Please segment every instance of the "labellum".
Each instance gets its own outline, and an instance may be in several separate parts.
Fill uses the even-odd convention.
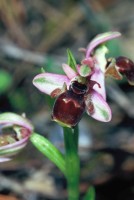
[[[125,57],[121,56],[117,58],[116,59],[116,65],[119,71],[122,75],[125,75],[128,80],[128,82],[132,85],[134,85],[134,65],[133,61],[132,61],[129,59]]]
[[[84,96],[87,90],[87,86],[76,81],[75,81],[70,85],[69,90],[67,90],[58,96],[54,104],[52,115],[52,119],[60,124],[60,125],[68,127],[74,127],[79,122],[82,117],[82,116],[85,111],[85,103]]]

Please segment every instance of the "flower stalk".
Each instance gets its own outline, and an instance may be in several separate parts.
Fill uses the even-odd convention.
[[[78,200],[79,198],[79,187],[80,169],[80,162],[78,154],[78,133],[77,129],[75,132],[74,130],[70,128],[65,127],[63,128],[64,132],[64,137],[65,151],[65,163],[67,179],[68,195],[68,200]]]

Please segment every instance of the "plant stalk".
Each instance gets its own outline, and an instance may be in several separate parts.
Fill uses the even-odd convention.
[[[80,163],[78,153],[78,130],[77,128],[74,132],[74,129],[68,128],[64,127],[66,128],[63,128],[64,132],[64,137],[65,149],[66,153],[65,154],[65,158],[66,176],[67,180],[68,194],[68,200],[78,200],[79,198],[79,185],[80,167]]]

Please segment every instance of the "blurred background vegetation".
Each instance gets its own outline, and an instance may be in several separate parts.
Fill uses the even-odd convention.
[[[77,49],[81,47],[86,47],[90,40],[97,34],[108,31],[116,30],[122,32],[122,37],[107,43],[110,50],[108,56],[127,56],[134,61],[134,11],[134,0],[70,0],[66,1],[60,0],[0,0],[0,112],[10,111],[20,114],[25,112],[28,118],[30,118],[34,125],[36,130],[47,137],[63,151],[62,134],[60,128],[51,121],[51,111],[47,102],[52,100],[38,91],[32,84],[32,80],[36,74],[40,73],[42,66],[46,71],[58,73],[63,73],[61,64],[67,60],[66,49],[69,48],[74,54],[78,62],[81,60],[82,56]],[[90,184],[94,184],[96,188],[96,199],[99,200],[130,200],[134,199],[134,159],[133,155],[134,151],[134,96],[133,87],[128,84],[125,79],[118,82],[111,79],[107,80],[107,97],[113,113],[113,119],[109,124],[101,123],[91,119],[85,115],[80,124],[80,128],[81,132],[80,137],[81,175],[81,195],[85,192]],[[46,159],[29,143],[26,149],[14,160],[0,165],[1,172],[0,175],[0,199],[38,200],[42,199],[51,200],[49,199],[62,200],[66,199],[66,184],[64,178],[54,166]]]

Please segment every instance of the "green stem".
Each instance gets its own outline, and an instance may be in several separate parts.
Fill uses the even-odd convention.
[[[63,128],[64,132],[64,140],[66,153],[65,157],[65,161],[66,173],[68,189],[68,196],[69,196],[68,200],[78,200],[79,198],[79,183],[80,169],[80,165],[78,153],[78,129],[74,131],[73,129],[67,128]]]
[[[74,139],[74,144],[75,142],[77,152],[78,152],[78,148],[79,136],[79,127],[77,126],[73,129],[74,131],[74,135],[73,133]]]

